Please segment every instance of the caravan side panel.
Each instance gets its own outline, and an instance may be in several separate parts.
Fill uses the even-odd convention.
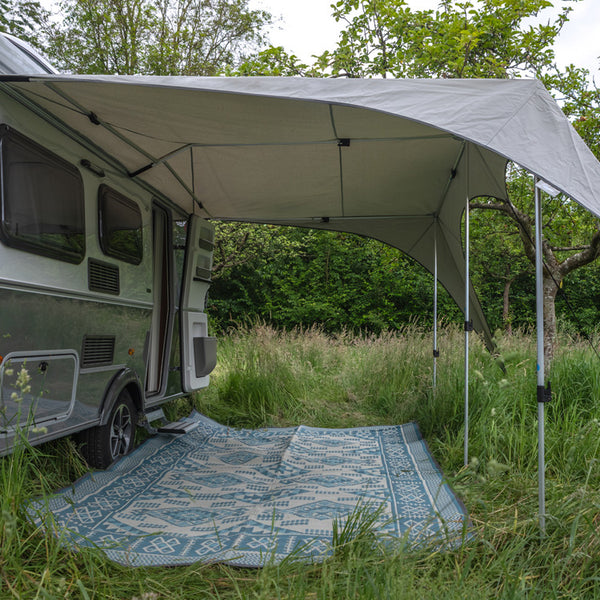
[[[0,407],[0,454],[10,449],[16,425],[28,427],[31,440],[37,443],[99,424],[106,393],[112,381],[126,369],[133,370],[143,383],[145,376],[147,343],[152,317],[152,196],[134,183],[111,172],[107,165],[97,164],[105,173],[104,178],[80,165],[83,159],[96,159],[75,142],[0,92],[0,110],[2,166],[2,200],[0,258]],[[66,210],[61,197],[52,193],[61,187],[55,182],[62,169],[76,191],[81,184],[81,214],[74,215],[70,206]],[[126,218],[137,237],[126,236],[123,242],[111,224],[102,221],[101,202],[115,209],[123,208],[117,221]],[[33,163],[38,164],[34,176],[27,177]],[[133,241],[142,245],[134,250],[126,246]]]

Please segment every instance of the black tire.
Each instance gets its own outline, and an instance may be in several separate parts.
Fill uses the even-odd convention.
[[[106,425],[97,426],[84,431],[79,435],[80,451],[89,466],[99,469],[105,469],[120,457],[129,453],[134,447],[137,412],[128,390],[123,390],[112,408]]]

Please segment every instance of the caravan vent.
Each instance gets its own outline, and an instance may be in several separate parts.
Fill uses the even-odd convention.
[[[83,342],[81,367],[87,368],[111,365],[113,362],[114,356],[115,336],[85,336]]]
[[[90,291],[100,292],[115,295],[119,295],[120,291],[120,280],[118,267],[114,265],[90,259],[88,261],[88,286]]]

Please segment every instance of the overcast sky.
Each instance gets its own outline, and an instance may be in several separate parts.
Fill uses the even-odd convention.
[[[271,44],[283,46],[306,62],[310,61],[310,57],[327,49],[334,49],[340,27],[331,16],[331,0],[250,0],[250,5],[254,8],[263,8],[272,13],[275,18],[281,17],[279,24],[272,29],[270,37]],[[578,2],[569,2],[573,7],[569,23],[566,24],[555,48],[557,61],[561,67],[570,63],[588,68],[592,73],[597,73],[600,67],[600,0],[582,0]],[[439,5],[439,0],[409,0],[408,4],[414,9],[435,9]],[[553,14],[547,10],[541,13],[540,21],[546,22]]]

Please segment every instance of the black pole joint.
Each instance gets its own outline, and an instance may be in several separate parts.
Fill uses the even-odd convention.
[[[433,352],[433,356],[434,358],[438,358],[440,357],[440,353],[439,349],[434,349]]]
[[[105,177],[105,172],[102,168],[97,166],[92,163],[87,159],[82,159],[80,162],[81,166],[89,170],[98,176],[102,178]]]
[[[96,113],[92,112],[91,111],[88,115],[89,120],[95,125],[101,125],[101,122]]]
[[[547,387],[540,385],[537,386],[537,399],[538,403],[549,403],[552,399],[551,383],[548,380]]]
[[[466,332],[471,332],[474,330],[473,321],[471,320],[467,321],[465,321],[464,326],[465,333]]]
[[[130,178],[134,178],[143,173],[149,170],[154,167],[154,163],[151,163],[144,166],[133,172],[129,172],[128,174]]]

